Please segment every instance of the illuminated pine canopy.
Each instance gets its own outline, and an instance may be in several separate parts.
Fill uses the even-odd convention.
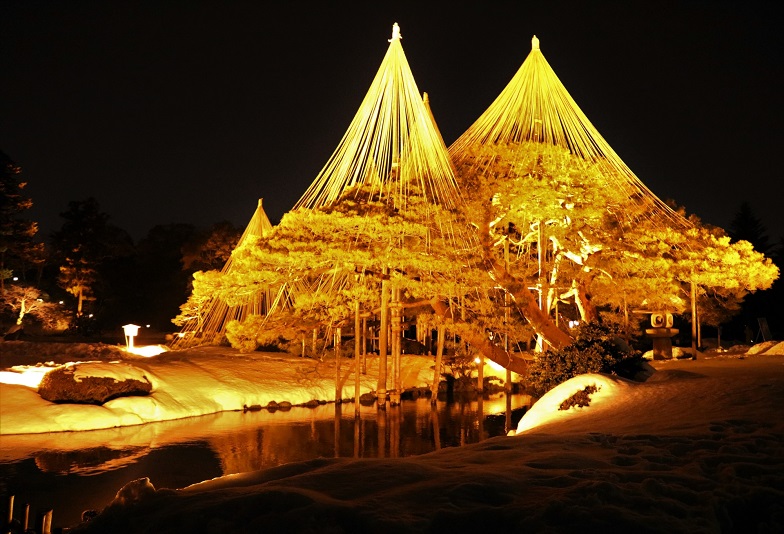
[[[234,320],[241,321],[250,316],[265,315],[279,305],[285,303],[287,292],[286,286],[281,284],[275,285],[254,286],[240,291],[226,292],[222,290],[222,279],[234,270],[233,259],[236,252],[247,247],[255,247],[259,239],[265,238],[271,231],[273,227],[262,206],[262,199],[259,199],[257,207],[236,246],[235,251],[220,271],[197,272],[194,274],[193,291],[187,302],[181,306],[181,313],[172,321],[181,328],[180,335],[173,340],[172,346],[182,348],[195,344],[220,343],[229,323]]]
[[[743,244],[734,244],[659,199],[630,170],[577,106],[544,58],[534,36],[532,50],[516,74],[487,110],[447,149],[429,106],[427,94],[421,95],[402,49],[400,29],[395,23],[386,54],[358,110],[332,155],[291,211],[273,228],[260,207],[223,270],[194,274],[194,292],[178,318],[185,332],[198,332],[205,342],[226,335],[234,345],[250,350],[279,338],[297,340],[320,331],[327,345],[332,331],[352,323],[350,318],[384,312],[389,294],[394,295],[395,309],[421,307],[418,314],[432,317],[428,328],[448,324],[462,338],[499,363],[513,365],[511,353],[498,347],[499,334],[524,339],[533,331],[555,348],[567,346],[573,339],[558,321],[567,307],[583,321],[599,321],[598,307],[628,317],[630,308],[648,304],[677,312],[686,310],[689,291],[716,309],[735,310],[744,293],[769,287],[779,273],[768,259]]]
[[[675,311],[685,310],[683,285],[696,284],[698,295],[720,294],[726,304],[740,293],[730,288],[737,284],[749,291],[768,288],[778,274],[770,260],[735,246],[715,247],[712,262],[691,262],[687,275],[674,258],[697,257],[705,253],[707,241],[720,239],[723,233],[719,228],[715,238],[695,220],[670,207],[649,190],[619,157],[576,104],[545,59],[534,36],[531,51],[512,79],[482,115],[448,148],[466,201],[466,216],[478,229],[486,256],[496,259],[495,275],[507,288],[518,287],[514,295],[520,310],[553,347],[566,342],[550,324],[567,310],[557,308],[558,301],[574,308],[569,319],[599,320],[597,305],[624,313],[627,324],[629,307],[654,306]],[[722,269],[732,269],[734,281],[719,275]],[[540,302],[535,303],[526,287],[534,288]]]

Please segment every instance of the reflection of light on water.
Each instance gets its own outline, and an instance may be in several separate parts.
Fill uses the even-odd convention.
[[[95,475],[124,468],[135,463],[149,453],[150,449],[137,447],[121,450],[104,447],[97,447],[89,449],[74,451],[44,451],[35,457],[36,466],[43,472],[84,476]]]
[[[31,500],[33,507],[53,506],[57,523],[73,524],[79,521],[79,513],[87,508],[100,509],[110,502],[117,490],[132,479],[148,475],[155,487],[180,488],[228,474],[269,468],[286,463],[333,457],[387,458],[413,456],[506,434],[503,413],[509,408],[519,413],[511,425],[516,426],[522,408],[530,405],[530,396],[515,394],[508,399],[502,394],[461,402],[437,402],[435,408],[427,397],[403,401],[400,406],[379,410],[376,405],[362,406],[360,418],[356,418],[352,404],[337,406],[331,403],[311,408],[296,407],[286,411],[223,412],[197,417],[101,430],[68,433],[66,440],[61,432],[0,436],[0,478],[5,477],[18,488],[17,498]],[[24,471],[6,466],[19,465],[22,459],[30,459]],[[46,484],[47,492],[39,491]]]

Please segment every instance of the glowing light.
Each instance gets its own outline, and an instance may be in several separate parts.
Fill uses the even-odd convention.
[[[474,361],[476,364],[480,364],[481,362],[480,358],[478,357],[477,356],[474,360]]]
[[[32,388],[37,389],[44,375],[48,372],[56,367],[54,364],[48,365],[26,366],[14,366],[8,371],[0,371],[0,382],[13,385],[20,385]]]
[[[485,361],[486,365],[490,367],[493,371],[500,374],[506,371],[506,368],[499,364],[489,359]]]
[[[125,348],[126,352],[146,357],[152,357],[168,351],[169,349],[163,346],[159,345],[149,345],[147,346],[133,347],[133,346]]]
[[[138,335],[139,327],[138,325],[131,324],[127,324],[122,327],[126,338],[126,343],[128,350],[133,349],[134,345],[134,340],[133,342],[134,337]]]

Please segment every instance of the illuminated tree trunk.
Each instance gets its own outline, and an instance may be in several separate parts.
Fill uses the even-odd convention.
[[[558,328],[554,323],[551,318],[540,309],[536,300],[531,292],[526,285],[514,279],[510,276],[503,275],[502,279],[502,283],[516,304],[519,310],[528,321],[533,329],[554,349],[558,350],[572,343],[572,338],[566,333]]]
[[[590,323],[599,321],[598,311],[589,297],[587,291],[588,281],[581,279],[572,280],[572,288],[576,306],[577,305],[582,321]]]
[[[560,349],[572,343],[572,338],[566,333],[558,328],[549,316],[543,311],[526,283],[520,281],[507,272],[506,266],[501,264],[495,258],[492,244],[489,239],[489,223],[485,220],[479,234],[482,238],[482,247],[485,260],[492,270],[493,277],[506,291],[513,299],[519,310],[537,334],[556,350]],[[481,345],[471,342],[476,347],[485,346],[483,352],[488,358],[505,367],[508,365],[502,362],[508,359],[511,363],[512,359],[503,349],[492,350],[487,345],[494,346],[485,340]],[[523,368],[527,368],[527,364],[523,363]],[[498,355],[499,350],[504,356]]]
[[[21,326],[23,322],[23,319],[27,312],[26,299],[22,298],[24,299],[21,299],[19,313],[15,324]]]
[[[493,344],[488,340],[486,336],[471,329],[463,329],[459,334],[462,340],[470,344],[485,355],[489,359],[506,368],[518,374],[525,374],[528,365],[526,361],[505,350],[501,347]],[[432,299],[431,305],[436,313],[443,318],[451,317],[451,311],[448,305],[440,299]]]
[[[77,317],[81,317],[83,313],[84,290],[81,286],[78,289],[77,302]]]

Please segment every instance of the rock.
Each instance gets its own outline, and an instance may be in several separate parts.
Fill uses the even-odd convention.
[[[117,493],[114,500],[109,504],[113,506],[118,505],[134,505],[155,494],[156,490],[148,477],[144,477],[132,481],[123,486]]]
[[[106,402],[115,398],[127,396],[145,396],[151,393],[152,385],[141,370],[125,364],[94,363],[87,362],[60,366],[47,373],[43,378],[38,389],[39,395],[47,401],[58,403],[69,403],[102,405]]]

